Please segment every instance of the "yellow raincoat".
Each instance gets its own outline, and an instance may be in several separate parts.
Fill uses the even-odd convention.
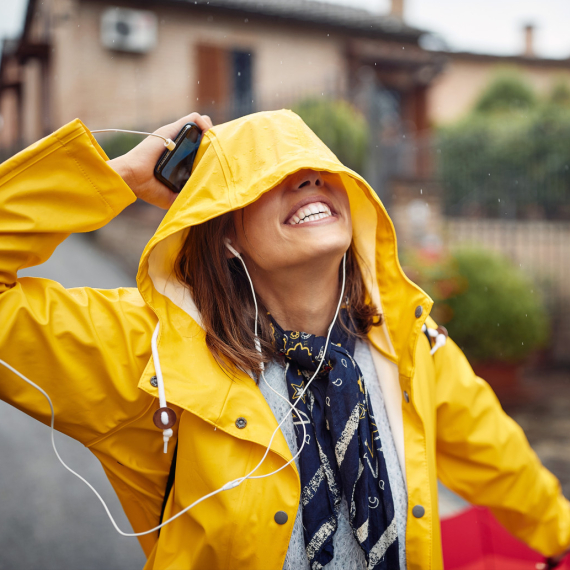
[[[508,530],[547,556],[560,552],[570,545],[570,509],[555,477],[540,464],[520,428],[504,414],[488,384],[476,377],[460,350],[451,340],[432,357],[421,325],[435,326],[428,316],[433,301],[403,274],[398,261],[394,228],[384,208],[366,181],[342,165],[297,116],[287,110],[257,114],[214,127],[204,136],[193,175],[143,252],[137,279],[138,287],[107,290],[84,288],[66,289],[51,280],[16,277],[19,269],[42,263],[70,233],[90,231],[103,226],[136,198],[124,182],[106,163],[105,154],[84,125],[77,119],[0,166],[0,357],[44,388],[55,403],[56,428],[83,443],[99,458],[136,532],[157,525],[175,441],[162,453],[162,435],[151,418],[158,406],[157,391],[149,382],[154,373],[150,337],[160,321],[158,347],[168,401],[178,414],[174,437],[179,444],[176,480],[165,511],[165,520],[200,497],[247,473],[260,460],[277,422],[256,384],[243,372],[231,377],[222,371],[206,347],[199,316],[189,294],[172,277],[173,262],[189,227],[248,204],[302,167],[339,173],[349,194],[356,246],[370,269],[367,290],[386,318],[384,326],[372,329],[369,339],[387,404],[389,419],[406,478],[409,507],[406,540],[408,569],[442,569],[436,478],[470,502],[488,506]],[[300,497],[300,479],[293,463],[274,476],[245,483],[205,501],[157,533],[139,538],[148,559],[145,570],[223,569],[273,570],[282,569]],[[48,404],[37,391],[3,368],[0,372],[0,397],[46,424],[50,420]],[[275,470],[292,457],[283,435],[278,433],[261,473]],[[288,523],[279,526],[273,518],[277,510],[289,514]],[[416,519],[411,509],[423,505],[424,515]],[[239,417],[248,419],[244,430],[235,425]]]

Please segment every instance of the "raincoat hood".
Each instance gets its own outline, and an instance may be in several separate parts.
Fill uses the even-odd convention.
[[[343,165],[296,113],[286,110],[256,113],[215,127],[206,132],[200,146],[192,175],[145,249],[141,259],[137,280],[141,294],[163,322],[171,323],[173,330],[167,333],[201,337],[200,316],[188,290],[174,277],[173,266],[190,227],[248,205],[283,181],[288,176],[304,168],[339,174],[349,197],[352,218],[354,243],[366,266],[362,272],[369,296],[384,315],[384,325],[371,329],[370,340],[381,353],[400,366],[400,373],[411,376],[413,365],[413,343],[409,341],[418,334],[432,304],[431,299],[405,276],[398,261],[396,237],[392,222],[376,194],[361,176]]]

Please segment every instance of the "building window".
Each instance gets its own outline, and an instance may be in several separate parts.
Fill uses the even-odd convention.
[[[253,109],[252,69],[252,60],[251,53],[245,51],[233,50],[231,54],[232,64],[233,86],[233,98],[234,116],[240,116],[251,113]]]
[[[217,46],[201,44],[196,47],[197,63],[197,86],[198,108],[200,112],[209,114],[215,122],[218,122],[238,117],[252,112],[254,107],[253,100],[253,56],[251,51],[239,50],[230,50]]]

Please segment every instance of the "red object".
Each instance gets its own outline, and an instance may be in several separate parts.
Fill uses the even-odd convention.
[[[508,533],[496,520],[488,509],[480,507],[471,507],[459,514],[442,520],[441,524],[444,565],[445,570],[536,570],[537,564],[545,561],[544,557]],[[570,556],[557,567],[557,570],[570,570]]]

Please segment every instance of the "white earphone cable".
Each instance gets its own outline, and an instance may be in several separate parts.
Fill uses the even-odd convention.
[[[304,432],[303,443],[294,457],[278,469],[268,474],[255,476],[253,475],[261,466],[268,455],[275,436],[289,416],[296,408],[298,400],[302,398],[319,371],[324,361],[331,333],[339,313],[344,293],[346,278],[346,253],[343,259],[343,275],[341,292],[333,320],[329,327],[322,356],[315,372],[304,388],[295,404],[290,404],[290,409],[275,429],[266,448],[264,455],[255,468],[245,476],[228,482],[220,488],[202,497],[173,516],[160,524],[146,531],[135,533],[127,533],[121,530],[117,524],[104,500],[94,487],[84,478],[65,463],[58,452],[55,442],[55,414],[53,404],[50,397],[44,390],[6,362],[0,359],[0,364],[12,372],[41,393],[47,399],[51,413],[51,442],[56,456],[64,468],[87,485],[100,501],[115,530],[121,535],[127,537],[138,537],[153,533],[178,518],[197,505],[209,498],[221,492],[235,488],[248,479],[260,479],[276,474],[293,462],[300,454],[306,442],[306,430],[305,423],[301,420]],[[165,407],[166,403],[163,380],[156,343],[160,325],[157,325],[151,341],[153,357],[159,386],[159,402],[161,407]],[[254,329],[257,349],[261,353],[261,348],[257,334],[258,308],[253,284],[245,263],[237,251],[226,242],[226,245],[242,262],[251,287],[255,306],[256,318]],[[267,382],[264,375],[264,367],[262,367],[262,377],[272,390],[276,392]],[[165,434],[165,447],[168,441]],[[282,394],[277,394],[282,398]]]
[[[119,129],[101,129],[97,130],[90,130],[91,133],[117,132],[133,134],[137,134],[149,136],[153,136],[162,139],[166,148],[171,151],[176,148],[176,144],[171,139],[155,133],[144,132],[131,130]]]
[[[94,487],[83,477],[66,464],[61,457],[56,447],[54,433],[55,435],[55,416],[53,404],[48,394],[39,386],[30,380],[6,362],[0,359],[0,364],[15,374],[30,385],[39,391],[47,399],[51,412],[51,420],[50,425],[52,446],[57,458],[64,468],[84,483],[92,491],[102,504],[107,515],[116,531],[121,535],[127,537],[137,537],[146,535],[154,532],[173,521],[203,501],[223,491],[231,489],[239,485],[242,481],[242,479],[228,482],[222,487],[202,497],[190,505],[159,525],[146,531],[135,533],[130,533],[122,531],[117,524],[104,500]]]
[[[159,325],[158,322],[152,336],[151,343],[151,347],[156,374],[160,408],[166,408],[167,406],[165,394],[164,383],[157,347],[157,341],[159,330]],[[167,428],[163,430],[163,439],[164,445],[163,452],[167,453],[169,440],[173,435],[173,430],[167,427]],[[169,422],[168,412],[162,411],[160,415],[160,420],[164,426],[168,426]]]
[[[331,334],[342,304],[344,293],[346,278],[346,253],[343,258],[343,276],[340,296],[333,319],[329,327],[322,356],[317,368],[294,404],[290,404],[291,408],[283,418],[273,433],[265,452],[262,458],[256,467],[240,481],[240,483],[247,479],[258,479],[271,476],[277,473],[286,467],[296,459],[301,453],[306,441],[306,429],[303,420],[299,417],[302,423],[304,431],[304,435],[303,442],[296,455],[280,468],[266,475],[252,476],[259,468],[264,461],[268,454],[272,443],[277,432],[293,411],[297,411],[296,407],[298,403],[303,397],[311,383],[317,375],[324,361]],[[248,272],[245,262],[238,252],[232,246],[227,246],[242,263],[249,280],[251,286],[257,317],[258,309],[253,284]],[[257,322],[254,330],[257,331]],[[264,378],[264,372],[262,369],[262,375]],[[263,380],[267,383],[266,379]]]

